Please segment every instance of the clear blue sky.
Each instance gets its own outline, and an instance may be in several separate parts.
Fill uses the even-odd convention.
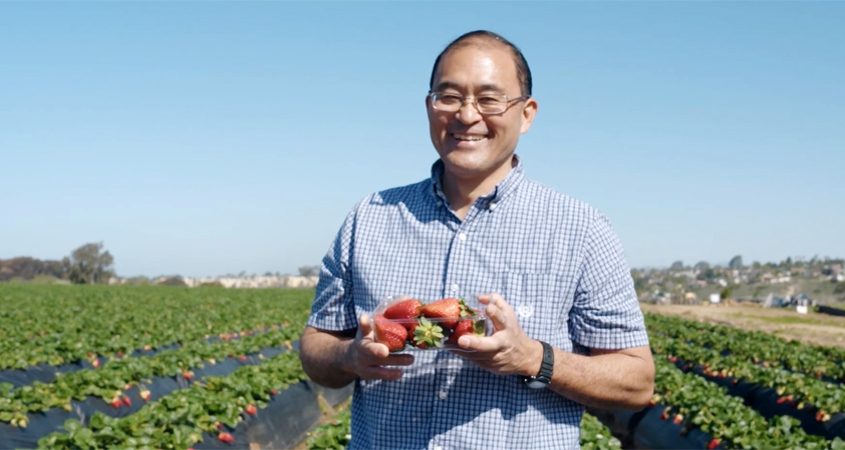
[[[529,177],[593,204],[612,219],[632,267],[667,266],[674,261],[724,263],[737,253],[746,261],[780,261],[788,256],[845,257],[845,2],[610,2],[498,3],[79,2],[0,2],[0,259],[24,255],[57,260],[82,243],[101,241],[114,254],[118,275],[213,275],[241,272],[296,272],[298,266],[318,264],[348,210],[367,193],[424,179],[437,155],[429,142],[424,104],[431,64],[444,45],[465,31],[484,28],[499,32],[522,48],[532,69],[540,109],[535,124],[517,148]]]

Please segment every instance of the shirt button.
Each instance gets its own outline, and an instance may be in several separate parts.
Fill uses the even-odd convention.
[[[463,242],[464,241],[466,241],[467,237],[466,233],[461,232],[458,236],[459,240]]]
[[[442,390],[438,392],[438,398],[442,400],[444,400],[446,399],[448,394],[447,391],[443,390]]]
[[[490,211],[491,210],[493,210],[497,207],[497,203],[495,202],[491,202],[489,206]]]
[[[453,293],[458,291],[459,287],[458,284],[454,283],[456,284],[452,284],[451,289]]]

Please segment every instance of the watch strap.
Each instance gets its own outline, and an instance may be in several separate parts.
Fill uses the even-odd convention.
[[[537,375],[524,378],[524,382],[533,388],[539,384],[542,388],[550,383],[552,377],[554,366],[554,353],[551,345],[543,341],[539,341],[543,348],[543,355],[540,368]]]

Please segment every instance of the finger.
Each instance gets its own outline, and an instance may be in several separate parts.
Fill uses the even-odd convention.
[[[377,366],[371,366],[362,371],[360,377],[364,379],[371,380],[378,379],[394,381],[400,379],[404,373],[402,369]]]
[[[498,351],[502,348],[500,341],[496,336],[492,336],[486,337],[465,335],[459,338],[458,342],[459,348],[469,351],[482,352],[486,352],[490,353]]]
[[[367,356],[368,356],[378,364],[381,364],[384,359],[389,357],[390,353],[388,347],[384,344],[374,341],[371,341],[363,343],[363,350]]]
[[[414,360],[414,356],[409,354],[390,354],[387,358],[384,365],[393,366],[408,366],[413,364]]]
[[[369,337],[373,331],[369,316],[366,314],[362,314],[359,318],[359,331],[362,337]]]

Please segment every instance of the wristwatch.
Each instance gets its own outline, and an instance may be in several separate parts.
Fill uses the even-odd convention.
[[[554,353],[551,345],[543,341],[539,341],[543,347],[543,356],[540,370],[536,376],[525,377],[523,380],[528,387],[534,389],[541,389],[546,388],[551,381],[554,365]]]

